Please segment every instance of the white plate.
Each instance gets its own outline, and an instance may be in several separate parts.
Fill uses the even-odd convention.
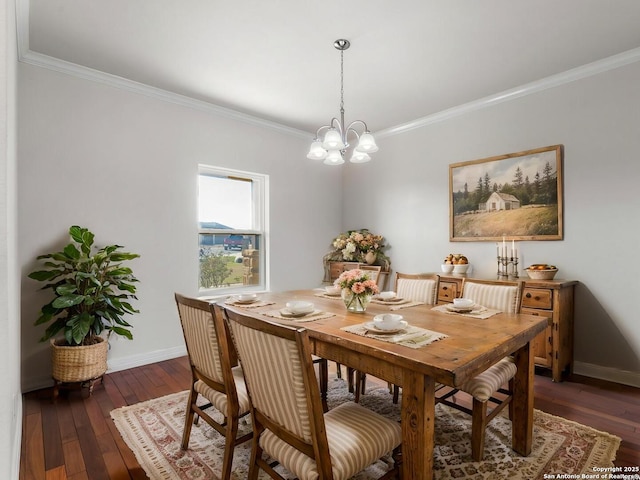
[[[475,309],[475,311],[479,311],[481,307],[476,304],[466,307],[458,307],[451,304],[447,304],[446,309],[452,312],[459,313],[472,313]]]
[[[295,313],[291,312],[288,308],[284,308],[279,311],[280,313],[283,317],[292,318],[299,318],[314,314],[319,313],[318,309],[310,312],[300,313]]]
[[[404,300],[403,298],[399,297],[394,297],[389,299],[385,299],[378,297],[375,299],[386,303],[394,303],[399,302]]]
[[[324,293],[325,295],[333,297],[337,297],[341,295],[341,292],[339,291],[336,293],[330,293],[325,290]]]
[[[365,324],[365,328],[369,331],[377,333],[386,334],[391,334],[399,332],[403,330],[408,326],[407,322],[403,320],[398,328],[392,329],[381,329],[376,326],[373,322],[369,322]]]
[[[259,300],[258,297],[256,297],[248,299],[242,299],[242,300],[236,297],[233,301],[236,303],[241,304],[250,304],[255,302]]]

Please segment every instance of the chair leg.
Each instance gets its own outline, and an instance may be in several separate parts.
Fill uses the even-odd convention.
[[[399,400],[399,386],[395,385],[393,385],[393,400],[392,400],[394,404],[397,404]]]
[[[513,421],[514,406],[514,402],[512,401],[511,400],[508,406],[508,413],[510,421]],[[513,396],[514,386],[514,382],[513,378],[509,380],[508,385],[509,395]]]
[[[231,472],[233,460],[233,456],[238,429],[238,419],[236,415],[231,418],[228,418],[227,428],[225,434],[225,448],[221,477],[223,479],[231,478]]]
[[[196,402],[198,394],[195,390],[192,382],[191,390],[190,391],[186,408],[185,421],[181,446],[184,451],[188,448],[189,439],[193,421],[194,417],[194,411],[191,406]]]
[[[259,436],[263,432],[259,431],[254,434],[252,441],[250,460],[249,471],[247,476],[248,480],[257,480],[258,478],[260,467],[258,461],[262,456],[262,449],[259,445]]]
[[[366,374],[359,371],[355,371],[355,397],[354,401],[359,404],[360,395],[364,393],[366,385]]]
[[[342,374],[341,365],[340,363],[336,362],[336,376],[339,380],[340,379],[342,378]]]
[[[355,371],[352,367],[348,367],[346,369],[347,373],[347,377],[348,391],[351,393],[355,392],[354,391],[354,381]]]
[[[328,405],[327,401],[328,393],[328,364],[327,360],[323,359],[319,363],[318,367],[319,369],[319,379],[321,398],[324,413],[328,412]]]
[[[472,445],[472,457],[474,461],[478,462],[482,460],[484,451],[484,438],[486,425],[487,407],[487,402],[481,402],[473,398],[472,417],[472,437],[471,441]]]

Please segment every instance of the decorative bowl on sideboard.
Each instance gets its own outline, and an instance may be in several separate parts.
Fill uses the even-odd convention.
[[[527,268],[525,270],[529,278],[539,280],[549,280],[553,279],[558,271],[558,268],[552,269],[537,269]]]

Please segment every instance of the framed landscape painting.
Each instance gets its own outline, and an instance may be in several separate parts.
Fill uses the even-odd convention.
[[[506,237],[510,240],[563,240],[563,183],[562,179],[563,145],[556,145],[537,149],[465,162],[455,163],[449,166],[450,216],[450,241],[498,241]]]

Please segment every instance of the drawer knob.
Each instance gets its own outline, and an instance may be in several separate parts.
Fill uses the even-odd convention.
[[[446,291],[446,290],[449,288],[445,286],[443,287],[441,288]]]
[[[529,293],[528,292],[525,296],[527,297],[525,298],[530,298],[533,296]]]

